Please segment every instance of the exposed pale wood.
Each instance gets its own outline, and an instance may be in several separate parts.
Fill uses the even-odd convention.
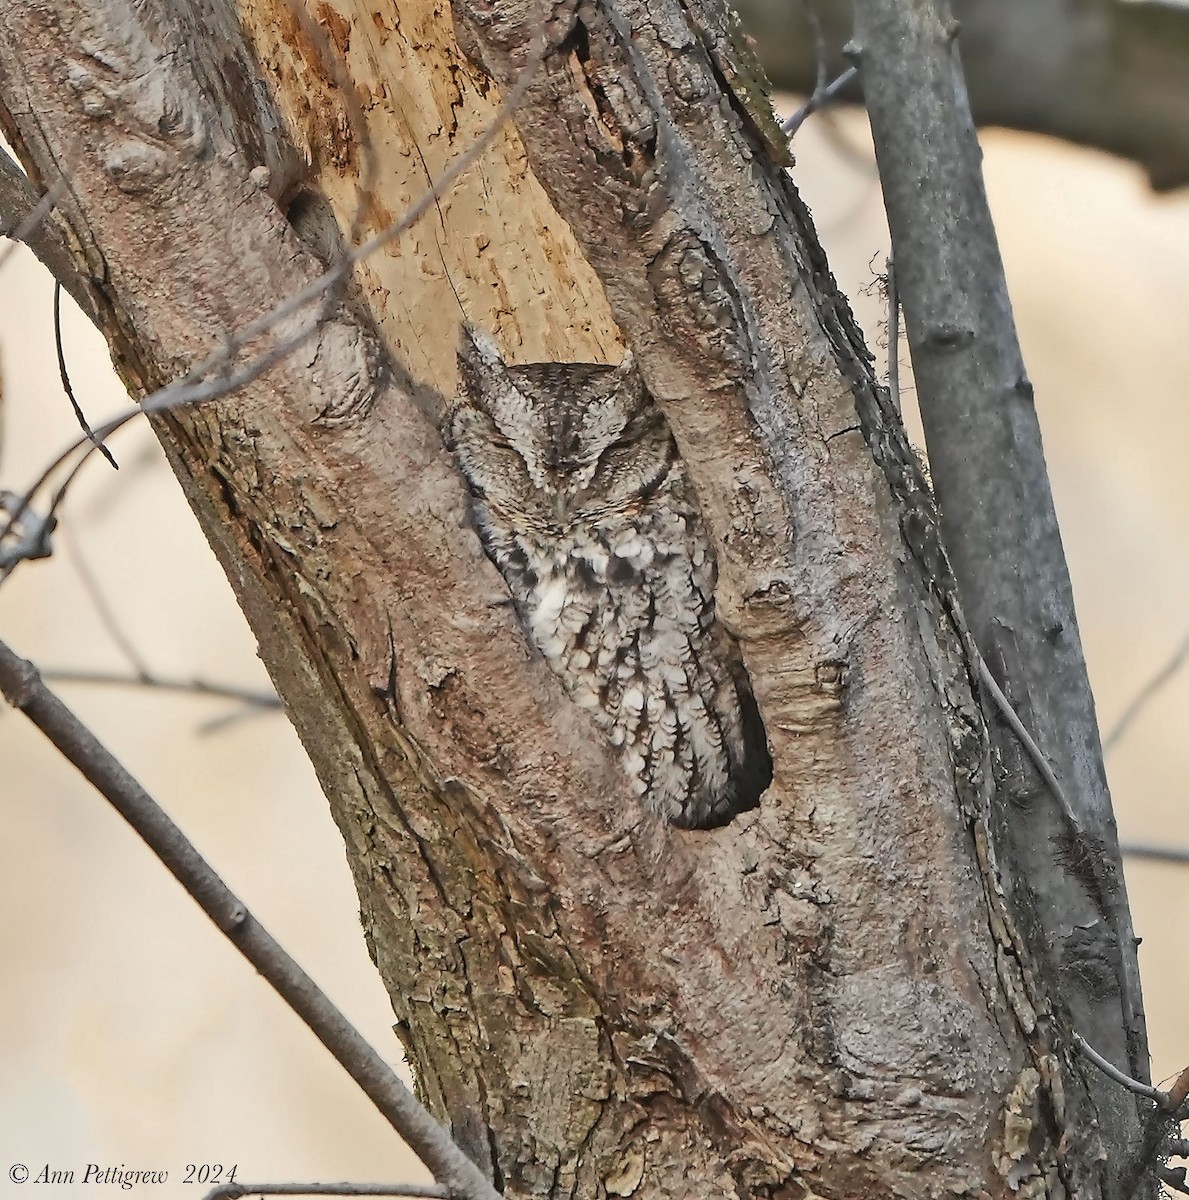
[[[617,335],[599,283],[530,171],[516,131],[509,125],[479,162],[414,230],[365,263],[360,272],[377,320],[390,345],[417,378],[446,391],[454,388],[456,328],[464,318],[496,333],[514,359],[533,362],[568,356],[580,362],[617,359]],[[418,2],[394,7],[335,0],[310,8],[354,84],[375,158],[369,234],[396,219],[484,129],[495,113],[501,97],[463,56],[441,3]],[[250,0],[241,8],[246,30],[273,83],[286,127],[311,170],[289,184],[291,197],[310,186],[330,199],[344,228],[349,228],[369,166],[334,74],[336,67],[302,30],[285,0]]]

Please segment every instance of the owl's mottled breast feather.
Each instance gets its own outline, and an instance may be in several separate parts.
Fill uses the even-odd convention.
[[[677,825],[696,827],[718,826],[757,802],[771,771],[764,735],[738,648],[714,618],[714,554],[671,432],[629,356],[619,367],[555,363],[508,367],[487,335],[464,328],[460,356],[461,391],[443,420],[443,433],[473,493],[477,528],[485,549],[508,584],[520,621],[574,701],[589,711],[617,750],[624,768],[644,803]]]

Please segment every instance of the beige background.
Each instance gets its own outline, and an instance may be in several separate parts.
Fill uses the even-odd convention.
[[[240,1180],[427,1178],[328,1056],[214,930],[124,826],[20,716],[3,712],[0,729],[0,1197],[30,1194],[7,1181],[12,1162],[83,1172],[86,1163],[169,1170],[169,1188],[134,1189],[121,1195],[202,1195],[180,1183],[186,1163],[238,1163]],[[1153,197],[1132,167],[1057,144],[992,132],[986,138],[986,171],[1046,444],[1104,730],[1189,631],[1189,496],[1184,455],[1189,441],[1189,196]],[[162,802],[232,886],[388,1058],[399,1057],[386,998],[366,957],[340,841],[295,738],[281,717],[257,714],[205,734],[200,727],[232,706],[190,697],[61,686],[61,693]],[[118,475],[96,459],[68,502],[54,560],[24,565],[0,592],[0,637],[44,667],[125,669],[72,565],[71,546],[83,555],[152,670],[249,685],[266,682],[249,633],[146,428],[135,425],[115,439]],[[68,406],[57,385],[49,281],[21,251],[0,275],[0,346],[5,402],[0,484],[19,492],[75,434]],[[812,205],[837,273],[873,343],[881,340],[882,301],[873,280],[888,254],[877,183],[862,154],[862,127],[850,116],[834,130],[814,121],[798,136],[795,178]],[[1185,780],[1189,775],[1189,669],[1165,688],[1108,762],[1123,838],[1189,846]],[[1157,1079],[1189,1064],[1189,1038],[1180,1003],[1189,975],[1175,900],[1189,870],[1130,861],[1127,872],[1138,932]],[[94,423],[126,404],[96,334],[71,313],[66,334],[75,388]]]

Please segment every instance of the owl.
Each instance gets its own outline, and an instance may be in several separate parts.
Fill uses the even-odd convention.
[[[551,363],[507,367],[489,336],[464,326],[459,353],[460,390],[442,420],[443,436],[469,485],[481,543],[507,583],[519,621],[575,703],[588,710],[618,753],[623,768],[645,805],[676,825],[694,828],[718,827],[757,803],[772,774],[764,733],[737,646],[715,618],[713,550],[671,431],[629,354],[619,366]]]

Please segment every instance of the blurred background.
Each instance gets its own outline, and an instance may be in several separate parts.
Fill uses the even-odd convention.
[[[23,718],[0,711],[0,953],[6,985],[0,992],[0,1159],[80,1170],[87,1162],[181,1173],[187,1163],[237,1163],[239,1180],[428,1179],[335,1063],[210,925],[139,841]],[[986,178],[1043,428],[1101,726],[1106,733],[1189,634],[1189,403],[1189,192],[1154,195],[1136,166],[1035,136],[984,132]],[[296,738],[282,716],[198,696],[60,683],[56,689],[174,817],[231,886],[388,1059],[400,1059],[387,999],[365,951],[342,844]],[[127,672],[132,668],[97,611],[96,588],[148,669],[164,676],[267,689],[252,637],[146,426],[137,421],[113,439],[118,474],[95,456],[66,505],[52,560],[23,564],[0,592],[0,637],[42,668]],[[836,273],[883,362],[885,305],[879,282],[889,248],[863,117],[843,111],[812,118],[797,136],[794,178],[811,206]],[[0,365],[4,394],[0,485],[20,493],[77,433],[54,357],[51,279],[20,249],[0,275]],[[1122,840],[1189,847],[1189,668],[1159,690],[1107,759]],[[1189,869],[1129,859],[1125,866],[1140,950],[1156,1080],[1189,1064],[1189,1028],[1182,1011],[1189,971],[1177,906]],[[65,347],[75,390],[93,425],[128,404],[98,336],[65,300]],[[0,1196],[17,1192],[0,1172]]]

